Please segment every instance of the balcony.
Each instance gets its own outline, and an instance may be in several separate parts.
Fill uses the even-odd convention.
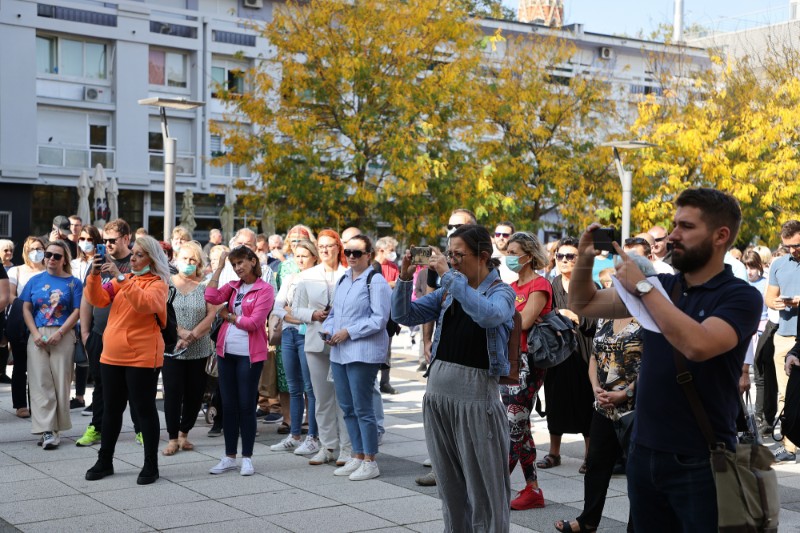
[[[98,147],[74,145],[65,145],[47,144],[38,146],[38,164],[41,166],[67,168],[82,169],[94,168],[98,163],[108,170],[115,170],[115,151],[106,147]]]
[[[249,168],[244,165],[236,165],[228,163],[222,166],[210,165],[210,175],[216,177],[239,178],[248,178],[251,176]]]
[[[191,176],[195,176],[195,154],[191,153],[177,153],[175,167],[176,175]],[[149,153],[149,168],[150,172],[163,172],[164,156],[163,151],[157,150],[151,150]]]

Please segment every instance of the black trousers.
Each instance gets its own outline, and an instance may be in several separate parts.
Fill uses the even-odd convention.
[[[156,403],[157,385],[160,369],[119,366],[100,363],[100,371],[104,385],[103,394],[104,413],[101,434],[101,456],[112,457],[122,426],[122,417],[128,402],[138,415],[139,424],[143,439],[145,460],[157,461],[160,425]]]
[[[778,324],[768,321],[757,345],[754,360],[754,379],[756,387],[756,395],[755,408],[757,417],[767,425],[772,427],[777,411],[777,405],[778,389],[776,371],[773,358],[774,354],[774,337]]]
[[[191,360],[181,360],[165,356],[163,370],[164,408],[167,430],[170,439],[177,439],[179,432],[187,433],[194,427],[204,394],[206,382],[206,358]]]
[[[14,362],[11,379],[12,397],[12,404],[14,409],[24,408],[28,407],[27,372],[27,343],[28,337],[26,334],[23,340],[9,340],[9,345],[13,354]]]
[[[591,423],[589,446],[586,463],[587,469],[584,479],[584,508],[582,513],[578,516],[577,521],[588,529],[597,528],[600,522],[608,488],[615,464],[623,453],[614,429],[614,422],[595,411]],[[628,532],[633,531],[632,522],[629,515],[628,526]]]
[[[96,430],[101,430],[103,426],[104,410],[104,383],[101,368],[100,358],[103,350],[103,343],[102,336],[92,331],[91,331],[85,344],[85,348],[89,362],[89,369],[94,381],[94,387],[92,397],[92,419],[90,425],[94,426]],[[131,416],[136,434],[140,432],[140,427],[135,405],[131,402]]]

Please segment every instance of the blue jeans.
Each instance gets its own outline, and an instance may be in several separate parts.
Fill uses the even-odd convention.
[[[379,380],[376,377],[373,393],[373,407],[375,412],[377,429],[379,435],[383,435],[385,433],[384,422],[385,416],[383,403],[380,388]]]
[[[303,415],[305,408],[305,397],[308,401],[308,412],[309,436],[315,437],[319,435],[315,415],[315,399],[306,357],[304,350],[305,336],[301,334],[297,328],[287,327],[282,331],[281,353],[290,396],[291,434],[296,437],[301,435]]]
[[[241,432],[242,448],[242,457],[252,457],[257,424],[256,415],[256,408],[258,397],[258,384],[264,362],[252,363],[249,357],[226,354],[225,357],[218,357],[218,368],[219,386],[222,397],[224,414],[223,427],[226,455],[236,456],[239,435]]]
[[[627,465],[628,492],[634,531],[673,533],[677,531],[711,533],[718,531],[716,493],[708,452],[700,456],[687,456],[658,451],[632,443],[629,453]]]
[[[378,434],[373,399],[374,383],[381,365],[358,362],[343,364],[331,362],[335,390],[338,403],[344,414],[344,419],[352,444],[353,454],[375,455],[378,451],[377,438]]]

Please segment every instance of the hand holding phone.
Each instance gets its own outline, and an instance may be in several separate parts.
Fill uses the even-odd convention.
[[[432,254],[431,248],[427,246],[423,247],[411,247],[411,261],[412,265],[423,266],[429,266],[430,258]]]
[[[321,331],[319,332],[318,332],[320,336],[324,342],[328,342],[330,340],[331,336],[330,334],[326,332]]]
[[[615,228],[598,228],[592,232],[594,243],[594,249],[598,251],[606,251],[613,254],[616,253],[612,243],[615,242],[619,243],[621,238],[618,232]]]

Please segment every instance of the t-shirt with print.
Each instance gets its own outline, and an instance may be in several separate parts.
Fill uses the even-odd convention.
[[[38,328],[47,326],[58,327],[63,325],[74,309],[79,308],[82,295],[82,285],[79,279],[72,276],[64,277],[57,277],[45,272],[31,278],[25,286],[19,298],[32,304],[35,323]]]
[[[510,285],[516,294],[515,303],[515,307],[516,311],[520,312],[524,309],[532,294],[539,291],[547,293],[547,301],[539,316],[543,316],[552,310],[553,304],[552,291],[552,287],[549,281],[545,277],[537,276],[536,278],[520,286],[518,282],[514,282]],[[521,347],[527,347],[527,340],[528,330],[521,331]]]
[[[226,334],[224,352],[227,354],[242,356],[249,356],[249,336],[247,331],[239,328],[234,324],[229,324]],[[252,290],[254,284],[242,284],[237,291],[234,301],[234,307],[233,312],[237,317],[242,316],[242,302],[247,293]]]
[[[111,308],[111,305],[104,307],[93,307],[92,316],[92,331],[98,335],[102,336],[106,327]],[[131,272],[130,263],[131,254],[128,254],[124,259],[117,259],[109,256],[116,266],[120,273],[126,274]],[[100,276],[103,284],[110,283],[114,276],[109,273],[101,272]],[[92,275],[90,270],[87,276]]]

